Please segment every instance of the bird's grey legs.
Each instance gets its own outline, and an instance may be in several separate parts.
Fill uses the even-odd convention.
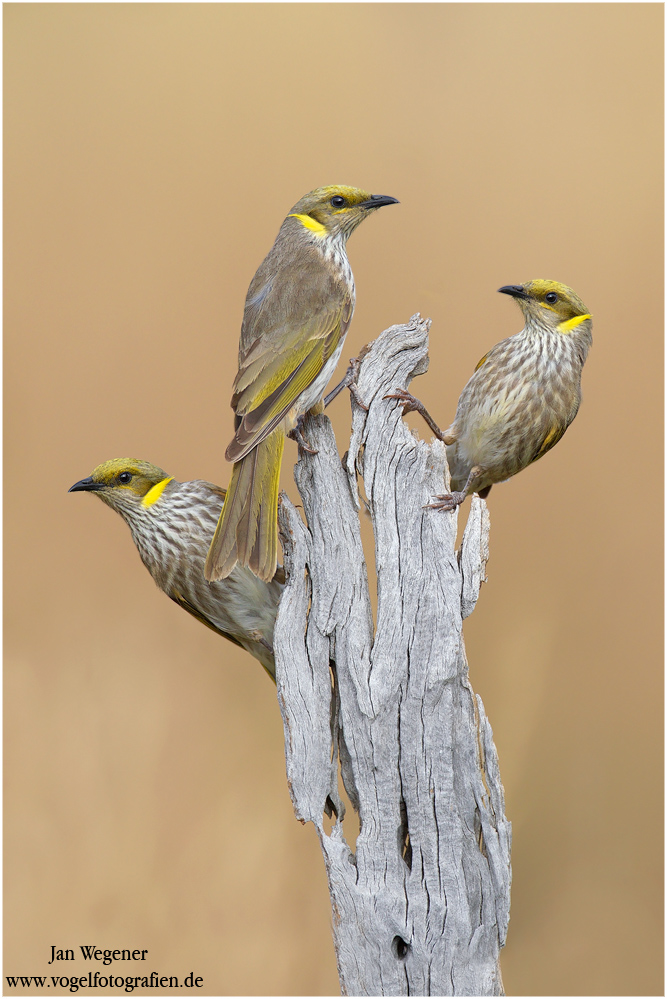
[[[324,399],[324,407],[326,408],[337,396],[344,388],[348,387],[356,403],[364,410],[368,410],[368,407],[360,396],[356,383],[358,375],[361,357],[363,356],[363,351],[358,358],[352,358],[349,365],[345,376],[331,391]]]
[[[399,400],[403,405],[403,414],[414,411],[419,413],[425,421],[436,437],[446,444],[453,443],[454,437],[449,437],[448,433],[442,431],[419,400],[406,390],[399,389],[395,392],[385,396],[384,398]]]
[[[287,433],[287,436],[297,442],[299,448],[310,454],[316,454],[319,452],[315,449],[311,448],[303,436],[302,429],[305,415],[299,416],[293,429]]]
[[[436,495],[435,502],[426,505],[425,508],[449,511],[456,509],[465,499],[470,492],[477,492],[472,486],[475,479],[479,477],[484,471],[483,466],[473,466],[469,474],[463,490],[459,491],[454,491],[449,494]],[[490,485],[479,490],[479,495],[484,499],[492,487]]]

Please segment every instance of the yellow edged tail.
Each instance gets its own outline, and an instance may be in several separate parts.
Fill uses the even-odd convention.
[[[234,463],[232,475],[222,510],[205,564],[205,578],[210,581],[226,578],[232,571],[237,562],[247,567],[262,580],[270,581],[276,572],[278,543],[277,514],[280,470],[285,436],[281,425],[258,444],[241,460]]]

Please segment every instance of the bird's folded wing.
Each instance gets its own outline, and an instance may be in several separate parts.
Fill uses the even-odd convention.
[[[336,309],[309,316],[305,323],[298,331],[296,342],[290,345],[290,334],[265,336],[255,342],[247,353],[237,376],[232,404],[240,420],[234,439],[227,449],[226,456],[229,461],[238,461],[270,434],[292,408],[299,397],[318,376],[347,331],[352,313],[352,303],[349,294]]]
[[[558,423],[554,423],[546,432],[541,442],[530,459],[530,463],[536,461],[549,451],[561,438],[568,426]]]
[[[172,600],[178,604],[199,621],[217,633],[240,647],[244,647],[239,640],[229,633],[224,631],[218,627],[212,622],[197,608],[192,604],[179,592],[174,590],[168,594]]]

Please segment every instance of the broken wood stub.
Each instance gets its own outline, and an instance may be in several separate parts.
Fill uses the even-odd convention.
[[[367,410],[352,401],[352,437],[344,466],[327,416],[309,416],[302,431],[316,454],[302,452],[294,471],[306,521],[283,495],[280,522],[288,578],[274,634],[279,700],[284,722],[287,775],[296,817],[316,825],[324,857],[332,903],[334,940],[342,992],[348,995],[503,995],[499,961],[509,919],[511,825],[507,821],[495,747],[483,706],[469,684],[461,621],[474,609],[488,556],[489,519],[485,502],[474,496],[459,553],[455,550],[457,514],[424,509],[448,485],[444,444],[419,441],[403,422],[401,404],[385,397],[428,369],[428,322],[415,315],[408,324],[391,327],[369,346],[361,361],[357,385]],[[366,565],[360,536],[358,475],[363,481],[374,533],[377,582],[377,622],[374,628]],[[360,830],[353,853],[344,837],[338,770],[350,800],[359,814]],[[337,818],[330,832],[325,831],[325,812]]]

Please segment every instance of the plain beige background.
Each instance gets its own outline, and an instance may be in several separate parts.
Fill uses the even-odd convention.
[[[93,498],[66,491],[104,459],[125,455],[150,459],[178,478],[229,479],[223,451],[233,431],[229,402],[245,291],[289,208],[304,192],[326,183],[349,183],[401,199],[366,223],[348,244],[359,299],[343,359],[387,327],[418,311],[433,318],[430,371],[412,386],[444,426],[452,418],[459,392],[484,351],[521,327],[520,313],[498,286],[544,276],[572,284],[594,315],[594,345],[584,372],[582,411],[562,442],[545,459],[490,494],[491,560],[477,610],[465,626],[470,672],[493,726],[514,834],[512,918],[502,968],[508,994],[658,994],[662,992],[662,516],[662,6],[657,4],[466,4],[441,5],[5,4],[5,767],[5,974],[47,974],[51,946],[148,947],[151,971],[204,977],[204,994],[329,994],[338,991],[326,881],[314,830],[295,822],[285,782],[281,723],[274,690],[256,662],[182,613],[152,585],[122,521]],[[343,452],[349,427],[349,402],[341,396],[330,412]],[[282,478],[291,496],[295,445],[289,443]],[[58,971],[87,972],[80,960]]]

